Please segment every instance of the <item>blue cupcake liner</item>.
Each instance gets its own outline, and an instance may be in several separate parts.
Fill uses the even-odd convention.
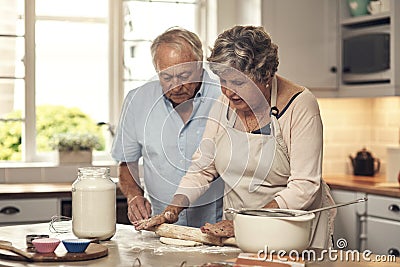
[[[66,239],[61,241],[69,253],[80,253],[84,252],[87,248],[91,241],[92,240],[86,239]]]

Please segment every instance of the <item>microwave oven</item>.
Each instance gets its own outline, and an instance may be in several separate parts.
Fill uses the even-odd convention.
[[[365,29],[348,31],[343,37],[342,54],[342,83],[347,84],[384,83],[390,83],[390,78],[391,74],[390,67],[390,35],[388,27],[372,27]]]

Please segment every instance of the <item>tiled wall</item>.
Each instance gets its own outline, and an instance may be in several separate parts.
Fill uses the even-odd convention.
[[[320,106],[322,119],[324,126],[324,151],[323,174],[352,174],[352,168],[350,162],[349,155],[355,156],[356,152],[360,150],[364,147],[373,153],[373,156],[381,160],[381,173],[384,174],[386,165],[386,148],[389,146],[400,146],[400,97],[384,97],[380,98],[360,98],[330,99],[322,98],[318,100]]]

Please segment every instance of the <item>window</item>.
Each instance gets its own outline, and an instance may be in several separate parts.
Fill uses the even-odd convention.
[[[1,98],[4,103],[0,112],[2,126],[1,134],[16,147],[15,139],[19,134],[22,142],[20,148],[21,153],[0,156],[2,160],[21,161],[31,161],[52,160],[52,155],[48,151],[48,144],[50,140],[42,140],[39,132],[43,120],[49,119],[48,114],[42,112],[44,106],[70,107],[77,108],[89,116],[94,122],[109,121],[108,50],[108,0],[45,0],[27,1],[0,0],[2,16],[0,18],[0,34],[6,41],[1,43],[1,49],[6,49],[8,57],[0,70],[0,93],[6,97]],[[47,153],[42,153],[43,147],[47,146]],[[8,144],[1,144],[9,150]],[[52,131],[51,127],[43,131]],[[67,119],[63,123],[68,124]]]
[[[26,162],[55,161],[56,154],[43,150],[41,144],[50,140],[41,140],[37,133],[37,127],[46,116],[41,113],[40,108],[49,105],[70,108],[77,108],[89,115],[102,131],[106,147],[104,151],[96,153],[94,159],[109,159],[109,147],[112,141],[111,131],[117,123],[124,95],[130,90],[144,83],[155,74],[149,50],[151,42],[156,36],[172,26],[181,26],[198,33],[199,25],[199,1],[193,0],[170,1],[166,0],[152,1],[148,0],[6,0],[0,0],[0,50],[2,57],[0,64],[0,162]],[[21,153],[16,153],[10,148],[4,148],[8,145],[14,148],[19,147]]]
[[[20,142],[18,136],[22,131],[23,122],[24,118],[12,112],[15,108],[19,109],[23,108],[24,90],[25,85],[24,80],[25,70],[23,62],[24,58],[24,20],[21,15],[24,9],[23,2],[10,0],[0,0],[0,51],[2,59],[0,61],[0,144],[3,144],[3,148],[0,151],[0,158],[12,160],[18,157],[13,153],[12,144]]]
[[[36,32],[35,36],[36,42],[36,105],[52,104],[73,107],[78,107],[97,121],[108,121],[108,31],[108,0],[36,0]]]
[[[131,89],[138,87],[150,79],[156,74],[152,62],[150,51],[151,41],[162,32],[173,26],[179,26],[197,33],[196,23],[199,9],[196,0],[186,0],[174,1],[170,0],[156,1],[130,0],[124,2],[124,77],[124,95]]]

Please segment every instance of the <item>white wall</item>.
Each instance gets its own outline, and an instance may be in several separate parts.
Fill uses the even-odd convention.
[[[242,25],[261,25],[261,0],[217,0],[217,15],[218,19],[217,26],[217,32],[219,33],[235,25],[241,24]]]

